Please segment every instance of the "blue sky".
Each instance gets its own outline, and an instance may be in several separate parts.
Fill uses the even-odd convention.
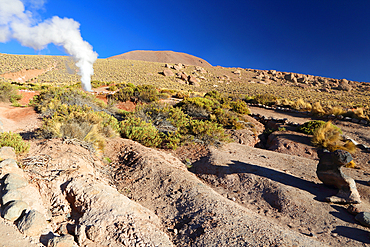
[[[75,0],[48,0],[35,16],[41,20],[55,16],[72,18],[81,24],[80,28],[83,39],[90,43],[101,59],[135,50],[170,50],[188,53],[202,58],[214,65],[245,68],[270,69],[316,75],[335,78],[370,82],[370,1],[347,0],[303,1],[278,0],[200,1],[149,1],[143,0],[137,1],[107,0],[103,1],[91,0],[87,1]],[[65,55],[62,48],[49,45],[47,49],[38,51],[23,47],[15,41],[0,44],[0,53],[27,54]]]

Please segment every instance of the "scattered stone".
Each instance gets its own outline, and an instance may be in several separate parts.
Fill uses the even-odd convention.
[[[363,225],[367,227],[370,227],[370,212],[360,212],[362,213],[358,213],[355,218],[358,221]]]
[[[30,210],[25,216],[21,218],[17,225],[18,229],[24,234],[28,236],[37,236],[41,235],[42,232],[47,226],[46,220],[43,214],[35,210]]]
[[[199,79],[198,79],[195,77],[191,75],[190,76],[189,74],[188,79],[190,85],[199,86]]]
[[[342,150],[337,150],[333,152],[319,152],[319,156],[320,160],[318,164],[316,173],[319,179],[326,185],[335,187],[339,189],[338,195],[326,198],[327,201],[334,203],[361,203],[360,196],[357,190],[355,182],[352,178],[342,173],[341,168],[353,160],[352,156],[349,152]]]
[[[239,70],[233,71],[234,74],[236,74],[240,75],[241,73],[241,71]]]
[[[86,230],[86,234],[87,238],[93,241],[95,241],[99,239],[103,235],[103,231],[101,227],[96,225],[92,225],[88,226]]]
[[[2,205],[4,205],[8,203],[9,202],[18,200],[22,200],[22,193],[20,191],[16,190],[8,190],[7,192],[6,190],[2,196]]]
[[[13,159],[15,160],[16,158],[16,154],[14,148],[10,147],[3,147],[1,148],[0,149],[0,160]]]
[[[13,190],[17,189],[22,188],[28,185],[28,181],[22,176],[18,174],[14,173],[9,173],[6,177],[4,181],[5,189],[6,190]]]
[[[17,220],[28,207],[27,203],[23,202],[25,201],[18,200],[17,201],[13,201],[9,203],[7,207],[4,209],[3,216],[6,219],[13,222]]]
[[[288,73],[290,74],[286,74],[284,77],[284,79],[288,80],[289,81],[295,81],[295,83],[297,79],[296,78],[293,73]]]
[[[171,77],[175,75],[174,74],[171,70],[167,69],[166,69],[164,70],[163,71],[163,75],[167,77]]]
[[[187,81],[188,79],[188,77],[185,72],[182,72],[180,75],[180,79],[184,81]]]
[[[360,209],[356,206],[354,205],[350,205],[347,209],[348,212],[353,215],[356,215],[360,213]]]
[[[56,236],[49,240],[47,244],[47,247],[74,247],[78,245],[74,242],[74,237],[71,235],[65,235],[63,236]]]

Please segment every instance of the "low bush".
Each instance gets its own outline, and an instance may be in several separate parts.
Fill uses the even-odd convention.
[[[127,85],[121,88],[114,94],[108,97],[111,99],[118,101],[122,101],[122,102],[130,100],[133,101],[138,101],[142,102],[147,103],[158,101],[161,97],[168,97],[160,94],[158,89],[151,85],[142,85],[134,86],[133,84],[129,83]]]
[[[312,104],[311,112],[316,115],[321,116],[325,115],[326,113],[326,112],[320,103],[321,102],[316,102]]]
[[[252,98],[251,102],[264,105],[270,106],[275,104],[278,98],[275,96],[271,94],[259,94],[253,97]]]
[[[311,104],[306,102],[302,99],[301,98],[299,99],[295,102],[294,103],[292,106],[292,108],[300,111],[310,111],[312,109],[312,105]]]
[[[212,98],[195,97],[193,98],[187,98],[177,104],[175,107],[180,107],[184,113],[185,113],[192,117],[199,118],[208,118],[212,111],[220,106],[220,104],[216,99]]]
[[[232,110],[237,113],[242,114],[250,114],[250,109],[249,109],[247,104],[246,103],[246,102],[239,100],[235,101],[233,101],[230,103],[231,107]]]
[[[19,134],[10,132],[2,132],[4,133],[0,133],[0,147],[11,147],[15,149],[16,154],[24,153],[28,152],[30,146],[29,143],[25,142]]]
[[[319,128],[327,124],[327,122],[320,120],[311,120],[313,121],[309,121],[303,124],[298,127],[298,130],[304,133],[309,135],[313,135]],[[342,132],[339,127],[335,126],[336,125],[331,124],[333,128],[337,130],[341,135],[342,133]]]
[[[189,122],[188,129],[188,133],[194,136],[195,139],[207,145],[212,144],[210,145],[215,144],[218,142],[222,142],[229,141],[228,136],[226,135],[222,126],[216,123],[208,121],[190,120]]]
[[[110,115],[104,112],[96,112],[91,107],[74,105],[70,106],[66,105],[62,105],[56,109],[52,116],[43,118],[43,124],[38,133],[39,136],[43,138],[74,138],[93,144],[95,148],[101,150],[104,148],[105,138],[115,136],[119,131],[119,124],[117,119]]]
[[[137,117],[131,117],[121,122],[121,135],[123,138],[127,138],[132,140],[137,141],[146,146],[151,147],[156,147],[158,146],[162,143],[162,139],[157,129],[150,123],[148,123],[141,119]]]
[[[7,82],[0,82],[0,101],[3,102],[9,102],[14,103],[19,100],[21,99],[21,94],[20,96],[17,92],[17,87]]]
[[[35,106],[36,110],[44,116],[51,116],[56,111],[63,105],[72,106],[72,105],[81,106],[86,106],[90,107],[93,111],[105,111],[111,113],[107,108],[107,105],[103,101],[99,100],[94,96],[86,93],[78,89],[74,89],[59,87],[54,87],[46,90],[42,90],[39,95],[34,96],[31,104]]]

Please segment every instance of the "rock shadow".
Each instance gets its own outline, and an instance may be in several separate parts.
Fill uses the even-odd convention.
[[[352,239],[359,242],[366,244],[370,244],[369,233],[368,231],[356,228],[344,226],[337,226],[335,230],[333,231],[331,231],[349,239]]]
[[[314,199],[320,201],[325,201],[325,198],[336,194],[337,190],[326,186],[323,184],[318,184],[314,182],[305,180],[301,178],[282,172],[269,168],[247,163],[234,160],[227,166],[220,166],[212,165],[208,159],[204,159],[194,163],[191,169],[192,172],[198,175],[214,175],[221,178],[229,174],[253,174],[279,183],[288,186],[294,187],[304,191],[306,191],[316,196]]]

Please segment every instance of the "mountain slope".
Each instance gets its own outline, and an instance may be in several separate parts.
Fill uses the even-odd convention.
[[[170,63],[180,63],[188,65],[193,65],[206,67],[213,66],[203,59],[199,58],[195,56],[184,53],[171,51],[143,51],[137,50],[139,51],[132,51],[119,55],[114,56],[107,59],[120,59],[137,60],[153,62]]]

